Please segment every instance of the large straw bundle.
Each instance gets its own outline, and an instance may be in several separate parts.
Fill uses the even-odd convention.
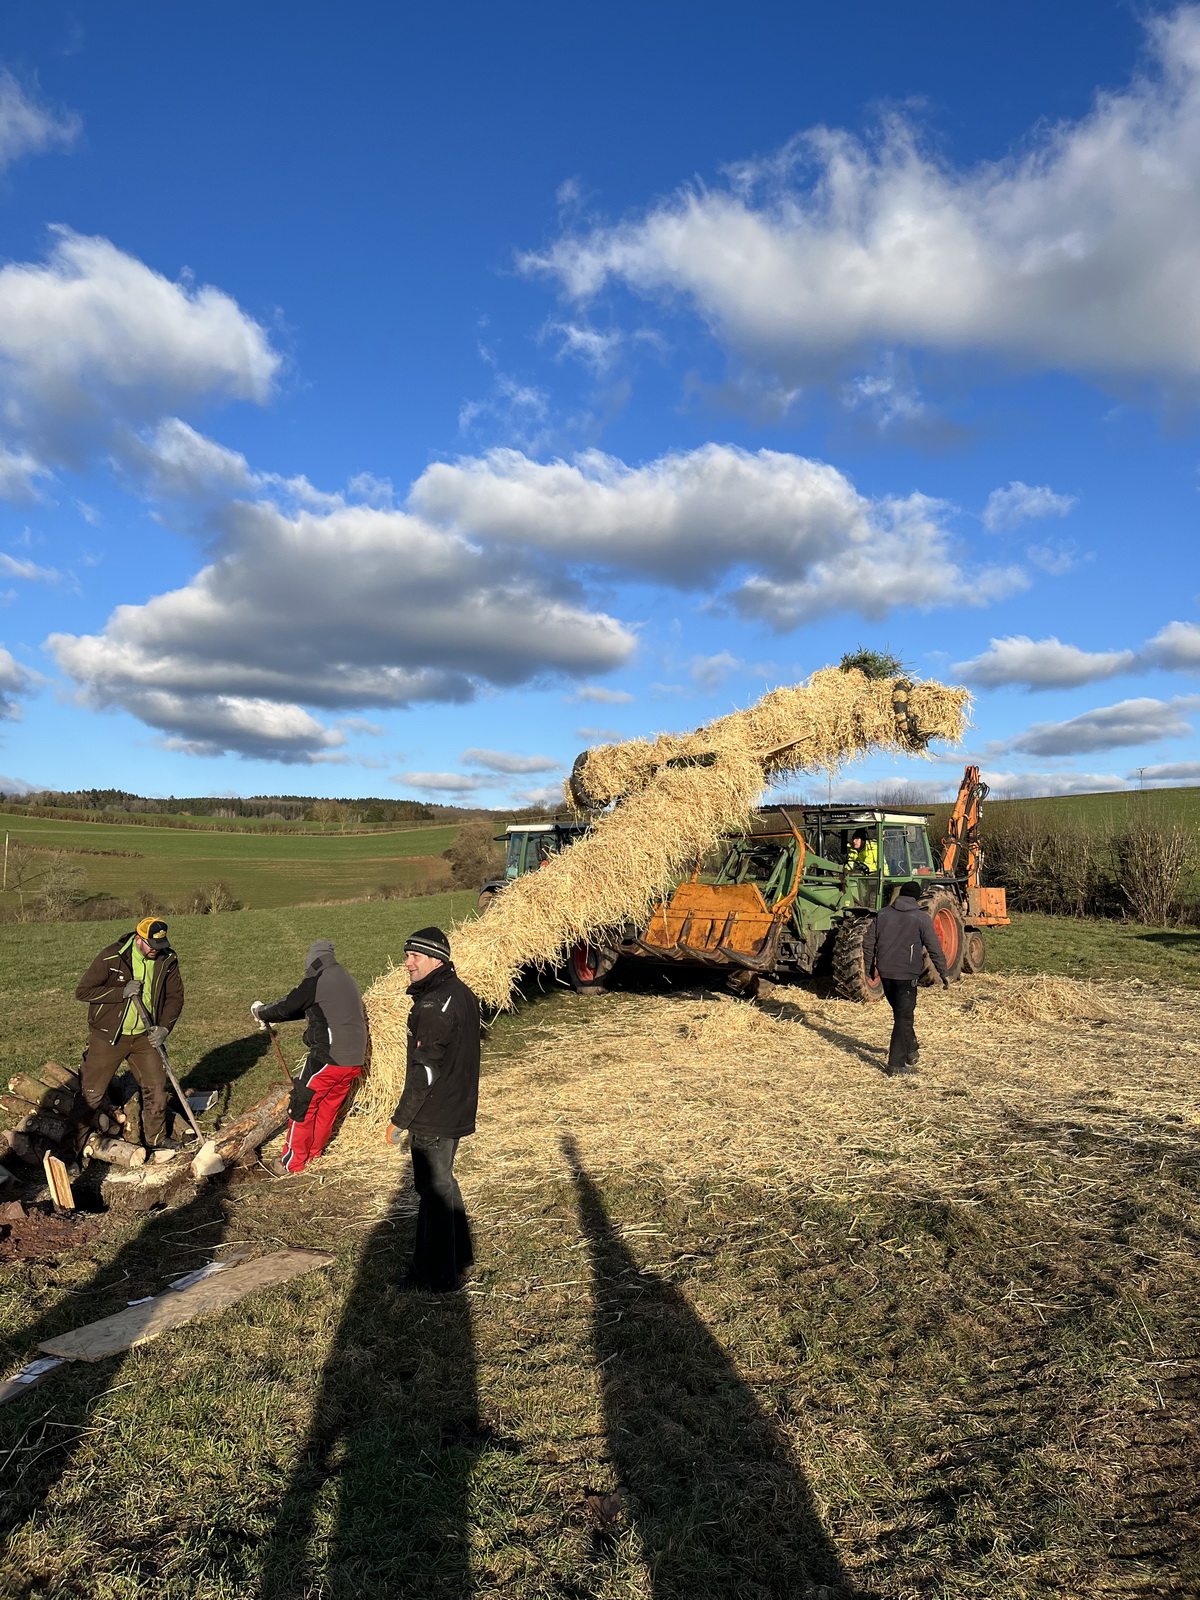
[[[745,825],[767,777],[791,771],[824,771],[876,749],[922,753],[932,739],[960,740],[969,699],[966,691],[928,682],[910,686],[902,679],[870,680],[857,670],[828,669],[814,674],[807,685],[775,690],[747,710],[731,714],[689,734],[594,748],[579,773],[591,798],[626,797],[578,843],[504,889],[486,916],[455,929],[451,942],[457,971],[488,1007],[507,1008],[522,969],[555,966],[579,941],[604,945],[627,924],[643,922],[656,902],[722,835]],[[407,978],[401,969],[383,976],[365,996],[372,1033],[372,1070],[367,1104],[384,1115],[392,1106],[403,1070]],[[672,766],[662,764],[676,757],[712,754],[712,764]]]

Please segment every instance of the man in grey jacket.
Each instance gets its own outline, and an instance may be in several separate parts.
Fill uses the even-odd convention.
[[[869,974],[877,971],[894,1018],[886,1070],[889,1076],[912,1075],[920,1056],[914,1026],[918,986],[926,951],[945,988],[949,986],[945,956],[929,916],[918,902],[923,887],[914,881],[901,884],[896,899],[877,914],[863,941],[864,969]]]
[[[268,1005],[256,1000],[250,1010],[256,1021],[266,1026],[306,1017],[307,1026],[302,1037],[310,1052],[289,1100],[289,1124],[277,1174],[296,1174],[322,1153],[330,1137],[336,1117],[364,1065],[367,1040],[366,1016],[359,987],[349,972],[336,961],[333,944],[320,939],[311,946],[306,957],[306,975],[299,985],[280,1001]]]

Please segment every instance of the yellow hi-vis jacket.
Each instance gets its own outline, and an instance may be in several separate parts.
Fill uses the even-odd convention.
[[[851,848],[847,857],[847,865],[851,870],[875,873],[878,869],[878,846],[875,840],[866,840],[860,849]]]

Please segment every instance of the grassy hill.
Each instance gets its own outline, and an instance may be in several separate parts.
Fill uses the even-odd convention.
[[[354,834],[220,832],[215,830],[92,824],[32,817],[0,818],[0,834],[40,852],[70,852],[70,862],[85,871],[88,893],[130,901],[142,889],[170,901],[219,879],[227,883],[244,907],[271,908],[330,900],[348,900],[372,892],[381,882],[394,883],[429,874],[458,831],[454,825]],[[0,907],[15,906],[18,897],[10,890],[0,895]]]

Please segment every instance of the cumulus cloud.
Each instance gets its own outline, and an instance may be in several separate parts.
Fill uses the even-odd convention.
[[[1200,672],[1200,628],[1197,624],[1174,621],[1168,624],[1145,645],[1138,660],[1148,668],[1187,673]]]
[[[463,752],[460,758],[464,765],[482,767],[494,773],[517,775],[540,773],[560,769],[561,763],[542,755],[526,756],[498,750],[472,748]]]
[[[1186,696],[1167,701],[1147,697],[1125,700],[1111,706],[1097,708],[1065,721],[1036,723],[1007,745],[1008,750],[1035,756],[1057,757],[1157,742],[1169,738],[1185,737],[1194,731],[1182,714],[1200,709],[1200,697]]]
[[[30,784],[24,780],[0,774],[0,795],[26,795],[38,792],[42,786]]]
[[[192,755],[216,757],[230,750],[246,758],[268,759],[285,764],[309,764],[347,759],[338,750],[347,741],[341,729],[326,727],[300,706],[267,699],[228,695],[189,695],[154,689],[130,690],[119,703],[147,725],[164,730],[167,736],[159,740],[160,747]]]
[[[0,271],[0,444],[0,492],[13,499],[34,495],[37,477],[53,466],[79,467],[95,449],[112,447],[126,429],[153,423],[170,411],[234,399],[263,402],[270,394],[280,362],[264,330],[229,296],[212,287],[173,282],[101,238],[87,238],[58,227],[46,263],[8,263]]]
[[[38,676],[22,666],[15,660],[7,649],[0,647],[0,720],[17,720],[21,715],[17,701],[33,692],[39,681]]]
[[[468,793],[483,787],[491,786],[490,781],[480,776],[443,772],[403,772],[391,777],[391,782],[423,792],[451,794]]]
[[[1085,117],[1034,130],[1019,155],[958,171],[923,148],[916,128],[893,116],[872,144],[824,127],[803,134],[771,161],[742,164],[724,187],[689,186],[624,223],[562,238],[547,251],[525,257],[525,269],[552,274],[570,300],[583,303],[613,280],[640,294],[689,303],[722,342],[748,360],[791,379],[821,376],[879,346],[989,355],[1017,365],[1125,379],[1146,376],[1192,384],[1200,374],[1200,284],[1194,268],[1200,237],[1200,9],[1188,5],[1149,23],[1150,64],[1123,92],[1102,92]]]
[[[956,664],[951,670],[969,684],[984,688],[1018,686],[1031,690],[1074,688],[1134,670],[1138,659],[1134,650],[1089,652],[1061,642],[1056,636],[1036,641],[1027,636],[1019,635],[991,639],[987,650],[975,658]]]
[[[1143,767],[1129,774],[1130,778],[1142,782],[1186,785],[1200,783],[1200,762],[1184,762]]]
[[[689,663],[689,674],[695,684],[705,692],[714,693],[719,689],[731,674],[742,670],[744,663],[727,651],[723,651],[710,656],[694,656]]]
[[[231,502],[222,509],[220,555],[183,587],[138,606],[119,606],[99,636],[53,635],[48,642],[61,667],[80,685],[87,702],[97,707],[121,705],[162,728],[166,713],[215,696],[344,710],[472,699],[479,681],[511,687],[550,674],[580,675],[621,665],[635,640],[615,619],[568,602],[506,555],[498,557],[403,512],[340,504],[333,512],[286,511],[264,500]],[[327,735],[313,722],[311,750],[325,749]],[[191,741],[195,735],[181,722],[167,730]],[[279,748],[273,737],[264,743],[264,754]]]
[[[1057,493],[1046,486],[1030,486],[1016,479],[1007,488],[992,490],[980,519],[990,533],[1013,530],[1029,520],[1067,515],[1078,502],[1076,497]]]
[[[9,70],[0,72],[0,170],[5,169],[22,157],[54,148],[69,148],[79,135],[81,124],[78,116],[54,112],[21,85]]]
[[[1020,773],[986,770],[981,775],[996,798],[1030,798],[1121,791],[1129,787],[1126,780],[1118,774],[1106,774],[1063,772],[1030,772]]]
[[[710,444],[690,452],[668,455],[636,469],[593,449],[567,461],[538,462],[513,449],[494,450],[480,458],[431,465],[414,485],[409,504],[418,514],[473,538],[543,550],[564,560],[601,565],[689,589],[710,589],[725,576],[748,573],[727,598],[740,614],[784,631],[837,609],[879,619],[897,606],[980,605],[1016,591],[1026,580],[1012,567],[969,572],[956,561],[952,538],[937,519],[943,503],[919,495],[874,501],[861,496],[845,476],[830,465],[786,453]]]
[[[548,806],[563,801],[563,789],[561,784],[552,784],[512,792],[512,799],[528,805]]]

